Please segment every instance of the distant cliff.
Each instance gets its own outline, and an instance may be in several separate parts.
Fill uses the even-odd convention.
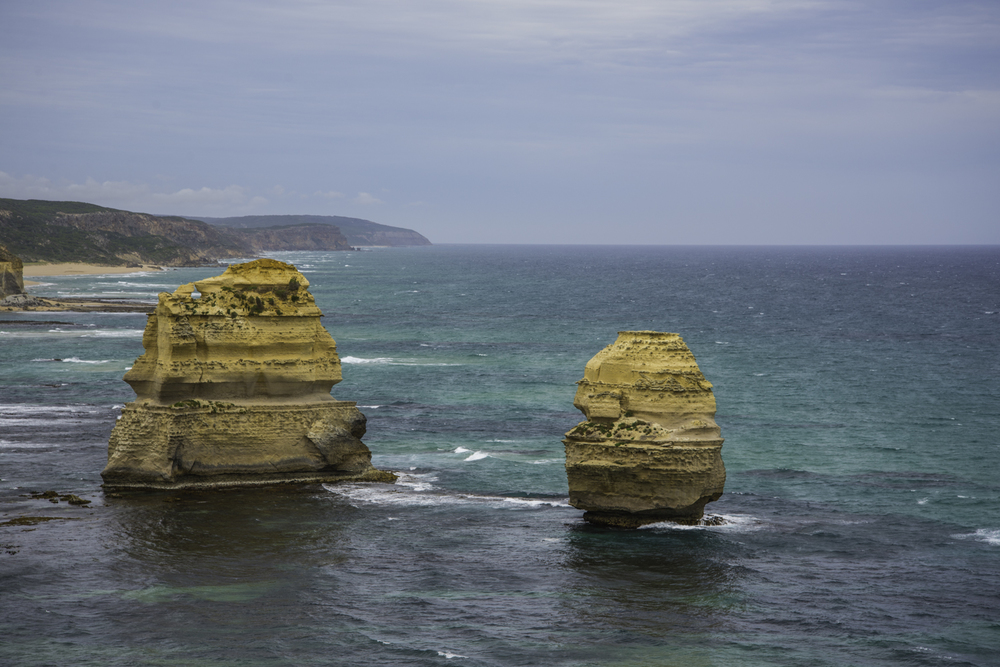
[[[188,266],[214,263],[223,258],[248,257],[275,250],[351,250],[352,243],[337,226],[302,221],[297,218],[314,216],[269,216],[285,223],[281,226],[243,225],[247,228],[210,225],[203,221],[173,216],[157,216],[108,208],[86,203],[4,199],[0,198],[0,243],[27,262],[83,262],[108,265],[151,264],[170,266]],[[388,240],[414,235],[428,244],[427,240],[415,232],[368,223],[376,228],[364,239],[373,241],[354,245],[409,245]]]
[[[195,219],[219,226],[248,229],[279,226],[324,225],[337,226],[345,236],[348,244],[352,246],[417,246],[432,245],[429,240],[414,230],[384,225],[363,219],[340,216],[294,215],[271,215],[269,216],[249,216],[222,218],[199,217]]]
[[[351,244],[338,227],[319,224],[307,224],[250,229],[226,228],[225,233],[241,240],[249,245],[257,252],[276,250],[351,250]]]
[[[26,262],[68,262],[73,261],[112,265],[142,264],[147,263],[174,266],[196,265],[214,262],[223,257],[243,257],[255,254],[253,247],[245,241],[203,222],[176,217],[162,217],[107,208],[86,203],[4,199],[0,198],[0,242]]]

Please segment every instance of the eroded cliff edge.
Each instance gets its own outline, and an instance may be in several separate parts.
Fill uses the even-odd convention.
[[[106,488],[180,488],[270,484],[288,482],[372,481],[393,482],[396,476],[372,467],[370,450],[361,442],[367,421],[354,402],[336,400],[329,394],[333,385],[341,381],[341,368],[334,340],[319,322],[321,313],[308,290],[309,281],[290,264],[268,259],[230,266],[223,275],[179,287],[173,294],[161,293],[156,311],[149,315],[143,338],[145,352],[124,376],[138,397],[126,406],[110,437],[108,465],[102,473]]]
[[[709,383],[700,370],[693,355],[678,334],[649,331],[625,331],[611,344],[586,363],[584,378],[579,381],[574,404],[588,418],[566,434],[564,442],[571,505],[586,510],[584,518],[593,523],[630,527],[667,520],[693,524],[702,518],[705,504],[721,497],[726,477],[721,454],[723,439],[715,422],[716,402]]]

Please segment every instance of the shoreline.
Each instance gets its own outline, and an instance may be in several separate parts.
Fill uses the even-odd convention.
[[[20,306],[0,306],[0,313],[51,312],[131,312],[152,313],[158,305],[154,302],[146,302],[122,300],[109,300],[80,297],[50,298],[34,297],[32,305]]]
[[[49,264],[23,264],[23,277],[51,277],[75,275],[93,275],[133,273],[149,271],[162,271],[163,267],[156,265],[144,265],[137,267],[111,266],[83,263],[53,263]]]

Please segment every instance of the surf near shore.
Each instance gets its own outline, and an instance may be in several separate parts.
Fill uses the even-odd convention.
[[[23,271],[23,277],[45,277],[75,275],[92,275],[133,273],[141,271],[158,271],[163,270],[161,266],[153,265],[129,266],[111,266],[83,263],[57,263],[45,264],[41,263],[35,264],[24,264]],[[26,285],[38,283],[34,281],[25,281]]]
[[[150,312],[155,308],[155,304],[125,299],[105,299],[81,297],[65,297],[61,298],[37,297],[30,294],[18,295],[16,301],[11,304],[9,297],[0,308],[0,312],[21,312],[25,311],[56,312],[64,311],[77,312]],[[112,266],[83,263],[58,263],[44,264],[24,264],[23,276],[39,278],[79,275],[114,275],[163,270],[161,266],[152,265],[130,266]],[[25,288],[41,284],[42,282],[24,279]]]

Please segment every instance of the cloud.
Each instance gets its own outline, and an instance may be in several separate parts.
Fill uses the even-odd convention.
[[[354,198],[354,202],[361,205],[369,205],[380,204],[384,203],[383,201],[366,192],[359,192],[357,196]]]
[[[19,199],[42,199],[60,201],[82,201],[115,208],[162,214],[197,215],[216,213],[231,215],[237,212],[247,212],[259,209],[269,203],[265,197],[253,195],[246,187],[231,185],[224,188],[184,188],[171,192],[156,192],[148,184],[125,181],[107,181],[99,182],[91,178],[82,183],[58,185],[46,178],[29,175],[18,177],[0,171],[0,196]]]
[[[326,198],[330,199],[334,199],[343,198],[344,194],[337,191],[331,190],[326,192],[322,191],[315,191],[314,196]]]

